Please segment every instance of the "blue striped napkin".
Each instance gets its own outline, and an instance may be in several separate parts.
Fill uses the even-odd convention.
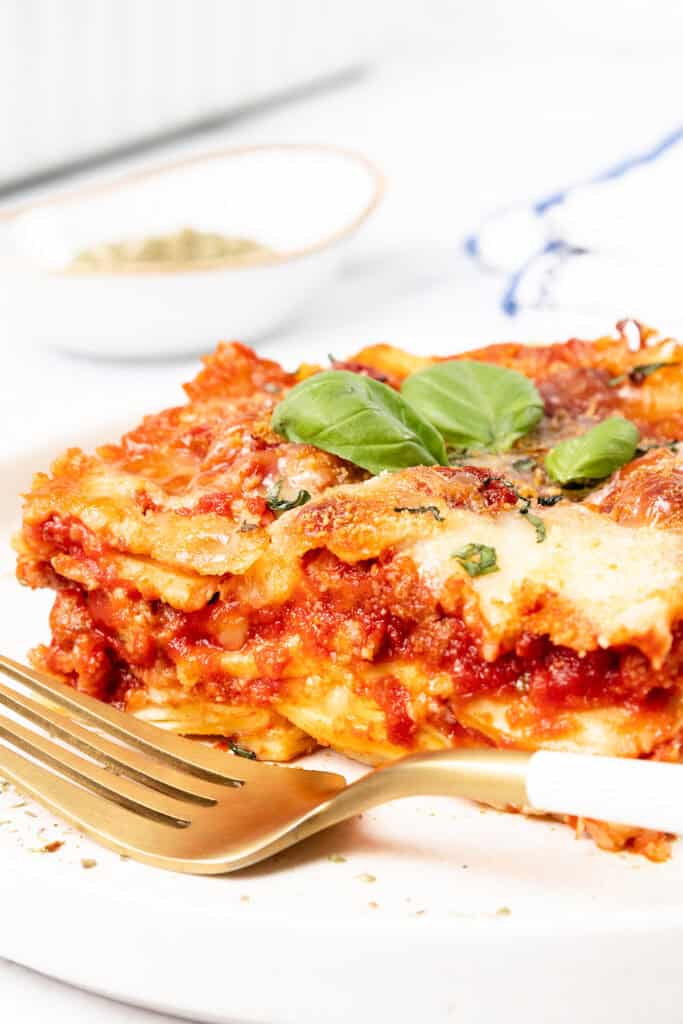
[[[465,242],[467,253],[483,266],[502,275],[501,306],[510,317],[523,310],[569,310],[586,313],[603,313],[613,317],[632,316],[654,324],[675,318],[683,322],[683,302],[681,297],[683,236],[683,125],[641,152],[628,157],[593,178],[529,204],[519,204],[487,219]]]

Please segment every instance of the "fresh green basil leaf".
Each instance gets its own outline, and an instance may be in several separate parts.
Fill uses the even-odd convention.
[[[468,575],[475,577],[499,571],[499,567],[497,563],[497,554],[495,548],[487,545],[475,543],[469,543],[451,556],[457,559]]]
[[[436,429],[407,403],[399,393],[382,383],[363,375],[347,371],[332,371],[318,373],[296,385],[274,409],[272,421],[273,430],[290,441],[312,445],[345,459],[375,474],[420,465],[448,465],[444,440]]]
[[[278,512],[284,512],[299,507],[308,502],[311,498],[311,493],[304,489],[299,490],[295,498],[289,500],[281,498],[281,492],[283,481],[279,480],[266,494],[266,505],[271,511]]]
[[[611,417],[585,433],[562,442],[550,451],[545,459],[545,469],[552,479],[563,485],[603,479],[620,467],[634,458],[640,437],[639,431],[633,423],[621,417]]]
[[[499,366],[471,360],[459,360],[436,364],[411,375],[403,382],[402,393],[408,402],[437,428],[448,443],[478,449],[504,452],[536,425],[543,415],[543,401],[532,381],[520,373]]]

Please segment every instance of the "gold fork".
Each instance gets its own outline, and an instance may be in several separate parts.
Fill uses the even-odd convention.
[[[682,767],[675,765],[544,751],[533,754],[498,750],[446,750],[403,758],[348,785],[339,774],[258,763],[164,732],[43,674],[0,655],[0,672],[38,695],[37,702],[20,689],[0,683],[0,704],[39,730],[0,714],[0,773],[14,785],[107,847],[137,860],[175,871],[202,874],[224,873],[253,864],[363,810],[397,798],[421,795],[456,795],[487,803],[598,817],[666,831],[683,830]]]

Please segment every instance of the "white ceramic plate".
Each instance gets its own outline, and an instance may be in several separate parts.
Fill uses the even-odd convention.
[[[683,848],[676,846],[671,861],[657,866],[635,856],[602,854],[589,840],[576,841],[568,827],[484,810],[454,799],[418,799],[386,806],[295,848],[266,865],[219,879],[175,876],[120,859],[65,828],[8,789],[0,793],[0,955],[97,992],[198,1020],[251,1024],[373,1024],[390,1018],[394,1024],[462,1022],[486,1024],[539,1022],[609,1024],[618,1019],[644,1024],[660,1014],[670,1019],[683,994],[679,951],[683,938]],[[25,591],[16,584],[7,541],[18,516],[17,488],[48,459],[43,452],[18,462],[0,490],[0,649],[21,659],[30,645],[46,637],[50,594]],[[309,759],[310,764],[358,775],[359,767],[326,752]],[[65,842],[57,852],[39,853],[53,838]],[[80,862],[90,857],[98,863],[87,870]]]

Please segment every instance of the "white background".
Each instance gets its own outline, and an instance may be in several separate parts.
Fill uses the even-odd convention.
[[[457,65],[491,57],[509,62],[511,75],[519,63],[544,57],[589,55],[609,60],[613,55],[640,56],[653,62],[681,55],[683,29],[676,0],[574,0],[570,3],[544,0],[364,0],[190,0],[3,0],[0,9],[0,181],[51,163],[225,110],[364,60],[438,49]]]
[[[343,272],[286,332],[261,346],[286,361],[296,361],[311,338],[327,337],[330,350],[339,353],[381,339],[425,351],[436,338],[450,337],[462,343],[553,333],[552,318],[509,322],[499,313],[500,280],[482,274],[462,255],[461,238],[487,213],[510,202],[547,193],[587,175],[664,134],[681,120],[683,15],[678,2],[507,3],[503,0],[481,0],[475,3],[348,3],[350,31],[338,41],[335,62],[353,62],[354,54],[376,57],[367,72],[347,85],[223,129],[202,142],[173,148],[173,153],[215,142],[316,141],[352,146],[366,152],[388,173],[390,189],[383,208],[358,238]],[[53,435],[125,415],[125,411],[179,400],[178,383],[194,371],[193,358],[159,364],[104,364],[17,347],[8,335],[0,335],[3,359],[0,454],[41,445]],[[0,998],[14,1021],[89,1023],[162,1019],[74,991],[13,966],[0,964]],[[29,82],[37,39],[0,32],[0,68],[13,76],[11,94],[0,88],[0,162],[21,140],[12,127],[22,120],[24,137],[52,133],[65,108],[43,83],[43,111]],[[305,4],[297,4],[296,26],[307,50],[317,47],[317,36],[306,37]],[[165,3],[162,12],[150,1],[165,24],[182,5]],[[57,5],[43,0],[36,5],[55,23]],[[101,7],[99,0],[61,4],[64,9]],[[267,19],[267,4],[259,4],[261,19]]]

